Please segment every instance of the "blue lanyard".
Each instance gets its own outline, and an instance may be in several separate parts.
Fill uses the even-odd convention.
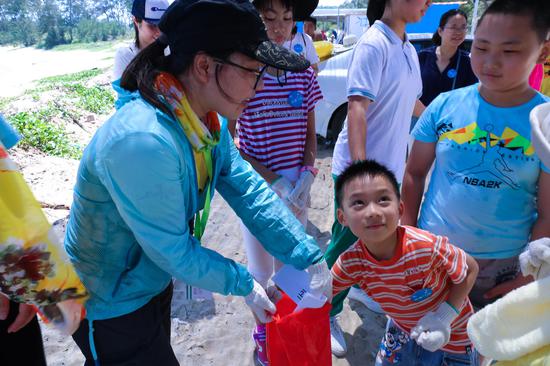
[[[456,81],[458,76],[460,64],[461,57],[461,53],[460,50],[457,50],[458,54],[458,58],[456,66],[456,72],[453,79],[452,89],[450,90],[454,90],[456,85]]]

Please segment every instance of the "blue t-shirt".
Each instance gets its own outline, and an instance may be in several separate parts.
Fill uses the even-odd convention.
[[[532,226],[537,216],[536,198],[537,194],[537,183],[541,170],[550,173],[549,169],[542,164],[535,152],[530,140],[529,112],[536,106],[545,102],[547,98],[540,93],[523,105],[507,108],[496,107],[483,100],[478,90],[479,83],[471,86],[442,94],[433,101],[423,114],[412,132],[415,139],[423,142],[436,143],[436,157],[430,183],[422,206],[418,227],[449,238],[451,242],[478,258],[508,258],[518,255],[527,244]]]
[[[4,146],[8,149],[12,147],[19,141],[20,137],[10,125],[5,120],[0,113],[0,140]]]

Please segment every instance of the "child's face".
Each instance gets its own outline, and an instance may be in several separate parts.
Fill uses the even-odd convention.
[[[527,87],[529,76],[536,63],[542,63],[548,52],[548,44],[541,43],[532,25],[532,19],[528,16],[521,16],[501,14],[487,14],[476,31],[472,47],[471,60],[472,68],[484,88],[496,92],[505,92]]]
[[[260,10],[260,13],[266,26],[268,36],[271,41],[280,45],[290,39],[292,30],[294,26],[292,8],[286,9],[281,2],[277,0],[273,0],[267,8]]]
[[[407,24],[408,23],[415,23],[420,21],[425,14],[428,8],[431,4],[433,0],[391,0],[390,5],[393,11],[398,10],[399,14],[402,14]]]
[[[343,198],[341,204],[342,207],[338,209],[338,219],[341,224],[350,228],[354,235],[358,237],[366,245],[392,245],[391,241],[395,240],[394,235],[403,211],[403,206],[397,197],[393,187],[389,181],[384,176],[362,176],[349,181],[344,187]]]
[[[149,23],[144,20],[138,22],[134,17],[134,22],[138,29],[138,33],[140,48],[143,49],[155,41],[160,35],[160,31],[157,25]]]

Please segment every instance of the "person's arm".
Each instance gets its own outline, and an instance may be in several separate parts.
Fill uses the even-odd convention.
[[[366,160],[366,149],[367,127],[366,113],[368,108],[371,103],[370,99],[356,95],[348,97],[348,135],[350,155],[352,161],[362,160]]]
[[[350,272],[351,268],[346,268],[343,261],[342,256],[345,254],[341,254],[336,261],[332,267],[331,271],[333,282],[333,297],[339,293],[349,288],[354,285],[358,282],[355,278]]]
[[[538,182],[538,189],[537,200],[538,216],[531,230],[531,236],[529,240],[531,241],[545,237],[550,237],[550,174],[543,170],[541,170]],[[498,285],[486,292],[485,297],[489,299],[507,294],[508,292],[532,282],[535,279],[531,276],[523,276],[519,271],[516,278]]]
[[[413,116],[417,118],[419,118],[426,108],[422,102],[418,99],[417,98],[413,111]]]
[[[266,167],[254,158],[239,150],[240,154],[244,160],[248,161],[257,172],[270,184],[277,180],[280,176]],[[237,120],[228,120],[227,127],[228,125],[228,130],[231,136],[235,141],[236,137],[236,128]],[[306,145],[307,147],[307,140]]]
[[[353,161],[366,159],[367,124],[366,113],[370,104],[374,102],[380,89],[382,80],[382,76],[386,62],[385,55],[381,49],[376,45],[359,42],[355,47],[352,57],[349,64],[347,82],[348,110],[347,123],[348,133],[348,142],[350,154],[350,159]]]
[[[303,166],[314,166],[315,160],[317,153],[317,142],[315,126],[315,111],[310,111],[307,116],[307,120],[306,139],[304,151]]]
[[[318,63],[313,63],[315,64],[311,64],[311,68],[312,67],[314,71],[316,76],[317,76],[319,72],[319,68]]]
[[[404,211],[401,220],[402,225],[416,226],[420,207],[424,191],[426,178],[432,164],[435,158],[435,143],[427,143],[416,140],[413,145],[409,158],[406,165],[402,188],[402,200],[404,204]]]
[[[259,161],[240,150],[239,152],[243,159],[250,163],[254,169],[267,183],[271,184],[281,176],[266,167],[261,163]]]
[[[223,136],[218,151],[221,156],[219,163],[222,164],[221,172],[216,185],[216,190],[220,193],[251,232],[268,252],[283,263],[290,264],[299,269],[304,269],[322,259],[322,254],[316,242],[311,236],[307,235],[302,225],[287,208],[283,202],[252,167],[252,166],[243,159],[233,143],[228,144],[229,134],[222,129]]]
[[[468,254],[465,254],[466,258],[467,271],[465,279],[459,283],[452,283],[447,300],[447,302],[451,305],[456,309],[460,309],[464,303],[464,301],[467,297],[474,285],[479,271],[479,267],[477,263],[473,257]]]
[[[194,167],[183,167],[178,152],[171,142],[160,136],[149,133],[139,132],[109,141],[96,158],[96,168],[103,183],[121,216],[146,256],[160,268],[174,277],[192,285],[218,293],[244,296],[250,293],[253,287],[253,279],[244,266],[224,257],[218,253],[201,245],[191,232],[188,223],[190,212],[194,201],[189,192],[196,182],[188,171]]]

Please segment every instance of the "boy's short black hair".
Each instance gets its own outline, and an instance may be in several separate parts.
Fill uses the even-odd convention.
[[[398,199],[400,198],[399,184],[393,172],[391,171],[385,166],[373,160],[364,160],[355,162],[343,171],[338,177],[336,181],[336,189],[335,187],[336,200],[338,207],[342,206],[344,187],[355,178],[367,176],[373,178],[379,176],[383,177],[390,182]]]
[[[489,6],[478,21],[478,28],[487,14],[499,14],[523,16],[527,16],[531,17],[532,21],[533,30],[535,30],[541,42],[547,41],[550,29],[550,0],[494,0]]]

